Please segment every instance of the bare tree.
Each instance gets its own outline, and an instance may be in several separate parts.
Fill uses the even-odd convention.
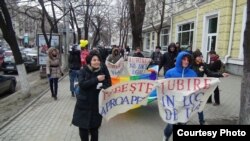
[[[165,10],[166,4],[166,0],[155,0],[151,2],[151,6],[149,11],[150,13],[148,14],[150,22],[150,24],[153,28],[154,30],[157,34],[157,46],[160,46],[160,34],[162,29],[165,16]],[[156,26],[155,24],[156,22],[160,24]],[[159,19],[157,18],[159,15]]]
[[[74,6],[70,0],[70,20],[71,18],[70,22],[71,26],[73,30],[73,31],[75,31],[75,27],[76,27],[77,33],[77,40],[76,42],[76,37],[75,32],[73,32],[73,35],[74,39],[73,40],[74,44],[79,43],[80,43],[81,35],[81,29],[79,27],[78,21],[76,16],[76,12],[74,11],[78,10],[76,8],[81,6]]]
[[[91,24],[93,35],[93,46],[96,46],[101,43],[104,45],[108,45],[109,43],[109,36],[110,38],[109,32],[110,34],[109,30],[111,26],[110,23],[110,13],[111,9],[110,5],[111,1],[109,0],[99,0],[97,4],[101,6],[96,6],[94,10],[93,11],[91,19]]]
[[[104,18],[99,16],[100,15],[96,15],[94,19],[93,17],[91,20],[92,26],[95,31],[94,32],[93,42],[93,46],[97,46],[99,42],[101,39],[101,33],[100,33],[102,29],[102,25],[104,20]]]
[[[145,0],[128,0],[129,5],[129,9],[131,22],[132,29],[133,41],[132,48],[134,49],[138,47],[142,50],[143,50],[142,41],[142,30],[143,24],[145,13],[145,8],[146,4]]]
[[[18,45],[14,29],[13,30],[12,22],[9,11],[8,12],[7,6],[4,0],[1,0],[0,3],[0,27],[2,31],[4,39],[6,40],[10,47],[13,53],[16,65],[19,75],[20,81],[22,82],[21,85],[22,92],[26,94],[27,92],[28,94],[30,90],[30,86],[27,79],[27,75],[26,70],[24,66],[22,58]]]
[[[38,0],[39,3],[42,8],[42,19],[41,24],[42,32],[44,36],[47,46],[50,47],[51,45],[52,33],[58,33],[58,27],[57,25],[60,20],[67,14],[68,14],[69,11],[66,11],[64,14],[64,15],[57,19],[56,17],[54,5],[54,1],[51,1],[51,5],[53,16],[52,18],[49,14],[49,13],[45,7],[45,2],[47,1],[42,0]],[[47,33],[45,31],[45,21],[47,20],[51,28],[50,29],[49,38],[47,37]]]
[[[245,125],[249,125],[250,123],[250,85],[250,39],[249,41],[250,33],[250,1],[247,1],[247,17],[246,26],[244,34],[244,45],[243,43],[244,51],[244,64],[243,75],[241,89],[241,102],[239,120],[239,124]]]
[[[129,28],[130,17],[129,16],[128,1],[126,0],[125,1],[121,0],[119,2],[118,0],[117,7],[119,16],[118,20],[119,19],[117,23],[119,30],[119,46],[120,46],[124,47],[127,43],[127,39]]]

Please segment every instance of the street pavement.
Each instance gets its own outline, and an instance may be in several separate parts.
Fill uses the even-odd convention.
[[[34,104],[0,131],[0,141],[80,141],[79,133],[77,127],[71,125],[72,115],[76,100],[71,95],[69,91],[69,78],[65,77],[59,84],[59,91],[58,100],[54,101],[51,96],[50,92],[48,92],[43,96]],[[159,115],[157,103],[153,102],[147,106],[138,108],[117,116],[113,118],[108,122],[104,120],[100,129],[99,136],[99,141],[162,141],[163,135],[163,130],[166,124],[161,119]],[[235,76],[229,76],[229,77],[221,79],[220,88],[221,96],[220,94],[221,102],[221,106],[214,106],[211,104],[207,104],[204,110],[205,117],[207,124],[234,124],[238,117],[240,106],[240,97],[241,77]],[[192,119],[188,124],[198,124],[198,115],[194,115]]]

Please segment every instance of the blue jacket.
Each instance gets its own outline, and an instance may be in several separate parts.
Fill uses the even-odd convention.
[[[188,67],[187,68],[183,68],[182,65],[182,60],[184,56],[189,55],[191,54],[188,53],[183,51],[179,53],[176,60],[176,64],[175,67],[169,70],[165,73],[165,78],[171,78],[186,77],[197,77],[197,75],[194,70],[193,70],[189,67],[191,67],[191,59],[189,63],[190,63]]]

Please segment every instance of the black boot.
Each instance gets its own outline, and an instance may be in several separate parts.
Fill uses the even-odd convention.
[[[74,96],[75,98],[75,96],[74,92],[71,92],[73,98]]]

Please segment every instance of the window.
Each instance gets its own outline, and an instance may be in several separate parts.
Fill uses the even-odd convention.
[[[211,19],[210,20],[209,22],[208,33],[217,33],[217,24],[218,18],[216,17]]]
[[[155,32],[152,32],[152,38],[151,45],[151,49],[149,50],[154,50],[155,48],[154,49],[155,45],[155,40],[154,42],[155,38]]]
[[[181,46],[181,47],[185,48],[188,47],[188,46],[193,44],[193,40],[194,28],[194,23],[192,22],[193,23],[189,23],[178,26],[178,42],[180,42]]]
[[[155,32],[152,32],[152,40],[156,39],[155,38]]]
[[[150,48],[150,33],[146,33],[145,40],[145,48],[149,50]]]
[[[163,51],[167,51],[169,38],[169,30],[167,29],[163,29],[162,28],[160,37],[161,45],[160,43],[162,50]]]

